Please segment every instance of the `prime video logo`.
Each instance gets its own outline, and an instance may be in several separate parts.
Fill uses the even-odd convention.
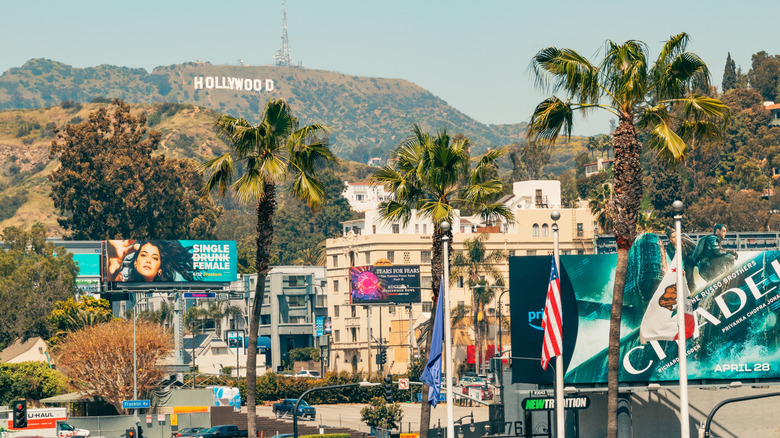
[[[537,330],[542,331],[541,322],[543,318],[544,313],[543,309],[539,311],[528,311],[528,322],[529,326]],[[539,325],[534,325],[534,322],[538,322]]]

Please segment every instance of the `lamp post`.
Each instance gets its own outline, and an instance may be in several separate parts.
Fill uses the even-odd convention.
[[[443,314],[444,319],[443,323],[444,333],[445,354],[446,360],[445,365],[446,379],[451,380],[453,375],[452,364],[451,315],[450,317],[449,288],[449,238],[448,233],[450,229],[450,223],[444,220],[440,225],[442,233],[443,259],[444,271],[443,286],[442,290],[445,297],[438,297],[443,300]],[[447,438],[455,438],[454,423],[454,413],[453,386],[451,381],[448,381],[446,387],[447,417]]]
[[[555,357],[555,401],[556,423],[556,432],[557,436],[564,436],[565,430],[564,404],[563,389],[563,347],[561,344],[561,353]],[[557,222],[561,216],[559,211],[553,210],[550,215],[553,222],[552,226],[554,246],[554,256],[556,268],[560,273],[559,246],[559,228]]]
[[[381,383],[374,383],[366,381],[361,381],[361,382],[337,385],[327,386],[318,387],[312,388],[302,393],[297,400],[294,407],[293,412],[293,434],[294,438],[298,438],[298,425],[297,420],[299,404],[304,398],[304,397],[310,393],[318,391],[341,388],[358,386],[363,387],[368,387],[379,386]]]

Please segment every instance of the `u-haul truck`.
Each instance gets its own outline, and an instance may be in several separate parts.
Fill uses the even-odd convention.
[[[88,437],[90,433],[88,430],[75,428],[67,423],[67,413],[66,408],[43,408],[39,409],[27,409],[27,427],[19,429],[13,428],[13,411],[9,411],[0,413],[0,417],[5,414],[5,420],[0,424],[4,423],[5,429],[13,433],[13,436],[31,436],[47,438],[57,438]]]

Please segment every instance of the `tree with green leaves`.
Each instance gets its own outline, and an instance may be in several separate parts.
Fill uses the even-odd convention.
[[[270,270],[271,249],[274,235],[274,217],[277,206],[277,186],[290,180],[289,191],[291,196],[300,199],[313,209],[323,204],[324,191],[315,173],[325,163],[336,159],[328,147],[327,134],[328,130],[324,125],[315,124],[299,127],[298,119],[294,117],[288,104],[282,100],[270,100],[266,106],[258,125],[253,125],[246,120],[223,115],[217,123],[217,130],[230,142],[231,150],[204,163],[202,168],[209,173],[203,190],[204,196],[216,189],[222,197],[231,189],[242,203],[256,202],[256,242],[255,266],[258,277],[251,310],[248,344],[246,386],[254,389],[256,382],[256,369],[258,328],[265,291],[265,280]],[[248,436],[255,436],[255,422],[256,396],[255,391],[247,391]]]
[[[496,201],[503,188],[503,182],[494,176],[496,171],[496,161],[503,153],[502,149],[491,150],[472,162],[470,155],[470,141],[464,137],[454,139],[443,129],[433,136],[425,132],[416,123],[412,128],[412,134],[393,151],[391,163],[379,169],[372,177],[372,181],[386,186],[393,195],[393,199],[381,202],[378,209],[380,215],[386,222],[408,224],[414,214],[433,223],[432,254],[431,266],[434,303],[438,300],[439,287],[444,270],[444,262],[442,248],[443,237],[447,237],[450,246],[452,239],[452,227],[445,232],[440,225],[445,221],[453,224],[456,208],[469,208],[484,220],[490,222],[499,218],[514,219],[513,215],[505,205]],[[421,403],[421,436],[427,436],[430,419],[430,404]],[[430,344],[431,331],[428,331],[426,344]],[[433,327],[434,312],[428,326]]]
[[[55,302],[52,311],[47,318],[56,331],[56,335],[49,340],[49,345],[55,345],[62,341],[69,333],[85,327],[100,324],[112,320],[112,313],[109,301],[105,299],[98,299],[86,296],[78,300],[69,297],[66,301],[61,301]]]
[[[614,228],[618,249],[618,255],[611,313],[608,355],[608,390],[607,431],[610,438],[617,436],[618,364],[620,348],[620,330],[628,252],[636,236],[636,228],[642,192],[642,173],[639,159],[642,146],[637,128],[649,130],[648,146],[654,149],[666,160],[672,162],[683,160],[686,154],[686,143],[700,137],[717,138],[730,111],[720,100],[706,96],[710,91],[710,70],[700,57],[685,50],[690,36],[681,32],[666,41],[654,63],[650,60],[647,46],[640,41],[630,40],[622,44],[606,41],[605,57],[596,65],[572,49],[552,47],[542,49],[532,59],[531,66],[537,85],[566,93],[564,100],[554,95],[537,105],[531,117],[527,133],[529,138],[554,143],[561,134],[570,137],[575,112],[587,112],[591,110],[606,110],[618,118],[618,126],[612,134],[614,155]]]
[[[723,75],[721,88],[721,92],[724,93],[736,87],[737,81],[737,73],[736,64],[732,58],[729,51],[728,53],[725,66]]]
[[[497,266],[507,260],[507,255],[501,250],[488,251],[485,244],[489,237],[489,233],[483,232],[476,236],[464,241],[464,250],[456,252],[453,260],[451,278],[464,277],[471,292],[472,299],[471,310],[471,321],[475,336],[475,371],[482,372],[480,368],[484,360],[484,351],[486,350],[487,320],[485,316],[485,305],[492,302],[496,291],[491,285],[504,286],[503,276]]]
[[[46,241],[46,232],[43,224],[37,223],[29,231],[13,227],[5,228],[0,238],[5,243],[0,248],[0,312],[3,316],[0,320],[0,349],[4,348],[18,338],[25,340],[37,336],[48,340],[56,330],[47,319],[57,302],[66,300],[76,295],[75,280],[78,269],[71,255],[63,248]]]
[[[0,363],[0,404],[8,406],[15,400],[25,399],[30,400],[39,400],[68,392],[68,378],[59,371],[52,369],[47,362]]]
[[[89,119],[77,124],[67,124],[57,139],[52,142],[49,156],[60,159],[61,166],[49,176],[52,185],[51,198],[63,217],[58,220],[74,239],[86,239],[147,238],[165,240],[212,238],[219,211],[209,199],[201,199],[199,192],[202,182],[202,176],[195,163],[189,160],[168,159],[161,155],[153,155],[159,145],[161,133],[147,130],[145,114],[133,115],[130,106],[119,100],[115,100],[113,113],[103,106],[89,115]]]
[[[403,415],[403,411],[398,403],[387,404],[382,397],[373,397],[368,405],[361,410],[361,420],[370,427],[375,428],[382,428],[388,430],[397,429],[400,425]]]

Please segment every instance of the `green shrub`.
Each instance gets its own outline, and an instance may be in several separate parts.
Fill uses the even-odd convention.
[[[350,435],[346,433],[333,433],[329,434],[319,434],[305,435],[298,437],[301,438],[350,438]]]

